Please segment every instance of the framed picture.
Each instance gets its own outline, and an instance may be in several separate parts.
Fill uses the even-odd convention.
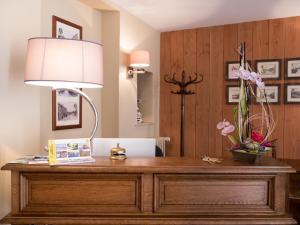
[[[65,90],[56,90],[58,91],[53,91],[52,96],[52,129],[55,130],[70,129],[77,128],[81,128],[82,126],[82,98],[78,96],[78,94],[71,91]]]
[[[59,38],[67,39],[71,39],[82,40],[82,27],[78,25],[63,19],[53,15],[52,18],[52,37]]]
[[[240,88],[239,86],[233,86],[229,85],[227,86],[226,87],[226,103],[229,104],[237,104],[239,102]]]
[[[290,58],[285,60],[285,78],[288,79],[299,79],[300,77],[300,58]]]
[[[82,97],[77,94],[73,92],[65,91],[52,91],[52,130],[57,130],[78,128],[82,128]],[[52,37],[55,38],[78,39],[76,40],[82,39],[82,27],[71,22],[65,20],[56,16],[52,16]]]
[[[272,59],[268,60],[255,60],[257,72],[259,72],[262,76],[263,79],[280,79],[281,73],[281,60],[279,59]]]
[[[285,88],[284,92],[285,98],[285,103],[290,104],[300,104],[300,84],[285,84]]]
[[[225,80],[229,81],[232,80],[238,80],[238,78],[231,75],[232,71],[237,70],[238,70],[240,66],[240,62],[238,61],[227,61],[225,64],[226,71],[225,72]],[[249,61],[247,61],[250,66],[251,64],[251,62]]]
[[[257,87],[256,90],[256,103],[260,103],[259,102],[261,99],[265,104],[266,100],[265,97],[267,98],[268,102],[268,103],[273,104],[280,104],[280,84],[274,84],[270,85],[266,85],[264,89],[265,93],[265,96],[261,96],[261,92],[257,90],[259,89]]]

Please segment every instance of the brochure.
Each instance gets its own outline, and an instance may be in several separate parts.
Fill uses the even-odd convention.
[[[29,155],[25,156],[9,162],[10,163],[27,164],[48,164],[48,156],[40,156]]]
[[[78,163],[82,163],[95,162],[91,155],[91,147],[89,139],[62,139],[60,140],[49,140],[48,142],[49,156],[49,164],[52,165],[69,164]]]

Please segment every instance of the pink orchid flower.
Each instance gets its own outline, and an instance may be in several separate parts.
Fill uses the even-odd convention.
[[[262,89],[265,88],[265,83],[261,81],[257,80],[255,81],[257,86],[259,86],[257,87]]]
[[[218,123],[217,126],[218,129],[221,130],[222,130],[221,133],[223,136],[227,136],[235,130],[235,127],[229,122],[224,119],[223,121]]]
[[[240,67],[239,70],[233,70],[231,73],[232,76],[245,80],[249,80],[253,82],[260,88],[264,88],[265,86],[264,82],[262,82],[262,79],[260,74],[259,73],[251,72],[247,70],[246,70],[242,67]]]

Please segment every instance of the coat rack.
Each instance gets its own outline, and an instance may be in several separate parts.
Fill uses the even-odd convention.
[[[176,74],[175,73],[171,76],[167,75],[166,74],[164,78],[165,82],[175,85],[179,87],[179,90],[175,92],[171,91],[172,94],[180,95],[181,99],[180,107],[181,111],[180,118],[180,156],[183,157],[184,155],[184,134],[185,120],[184,122],[185,114],[185,96],[194,94],[196,93],[188,90],[187,91],[187,87],[192,84],[196,84],[201,82],[203,80],[203,76],[200,74],[194,73],[195,77],[189,76],[187,81],[185,71],[183,71],[181,76],[181,80],[177,80],[176,78]]]

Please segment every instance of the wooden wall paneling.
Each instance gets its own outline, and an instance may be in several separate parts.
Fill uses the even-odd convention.
[[[225,25],[224,28],[224,41],[223,39],[224,47],[224,52],[223,50],[224,58],[224,69],[223,78],[221,79],[225,80],[225,77],[227,73],[226,62],[229,61],[238,61],[239,57],[236,51],[238,44],[237,37],[238,39],[238,28],[237,24],[233,24],[231,25]],[[230,105],[226,104],[226,85],[238,85],[239,83],[237,80],[235,81],[225,81],[224,89],[223,108],[223,117],[227,120],[234,124],[233,115],[233,109],[238,105]],[[232,154],[227,150],[231,148],[231,144],[227,138],[223,137],[223,157],[229,156]]]
[[[196,86],[196,158],[200,158],[205,155],[209,155],[209,120],[210,114],[209,101],[210,97],[214,97],[208,94],[210,89],[209,84],[211,74],[210,73],[210,28],[198,28],[197,31],[197,73],[203,74],[203,80],[200,84]]]
[[[194,87],[196,91],[195,99],[189,99],[187,105],[188,110],[187,115],[192,118],[187,124],[186,142],[188,156],[199,158],[205,154],[213,156],[222,156],[221,148],[225,149],[229,146],[226,138],[222,138],[215,125],[224,118],[231,119],[232,106],[226,105],[225,100],[225,84],[234,84],[239,82],[229,81],[224,81],[224,62],[239,59],[233,49],[240,43],[246,41],[247,60],[251,60],[253,64],[255,59],[277,58],[282,59],[300,57],[300,17],[290,17],[292,18],[277,19],[243,23],[213,27],[201,28],[196,30],[180,31],[163,33],[161,37],[161,82],[161,87],[160,132],[162,136],[170,136],[172,140],[167,149],[167,156],[179,156],[179,127],[179,97],[170,94],[170,90],[175,90],[175,87],[163,83],[163,74],[170,74],[174,72],[179,76],[184,68],[187,72],[192,71],[196,64],[196,71],[204,75],[204,82]],[[281,84],[281,95],[282,103],[278,105],[272,105],[274,115],[277,120],[277,126],[273,136],[278,139],[276,152],[278,158],[300,158],[300,152],[298,148],[300,144],[300,139],[297,135],[300,131],[298,125],[300,117],[300,105],[284,105],[283,100],[283,84],[296,82],[300,83],[298,80],[284,80],[283,73],[281,80],[265,80],[266,84]],[[251,109],[256,113],[260,108],[254,105]],[[195,108],[195,117],[191,114]],[[223,156],[227,156],[226,150]]]
[[[285,118],[284,108],[285,108],[283,95],[284,91],[284,64],[282,64],[281,71],[281,79],[277,81],[272,81],[271,83],[281,84],[281,91],[280,95],[281,103],[280,105],[272,105],[272,109],[276,123],[276,128],[273,135],[272,134],[272,139],[277,139],[276,144],[276,158],[284,158],[283,149],[284,151],[284,116]],[[284,59],[284,26],[283,19],[275,19],[273,20],[269,20],[269,58],[273,58]]]
[[[185,149],[185,156],[188,157],[195,158],[196,146],[196,96],[197,92],[193,95],[186,95],[185,98],[185,139],[184,143]],[[184,57],[183,62],[184,66],[183,66],[187,76],[193,76],[196,71],[196,61],[197,63],[196,50],[197,50],[196,43],[197,29],[191,29],[189,30],[184,30],[184,44],[183,42],[184,50]],[[189,86],[189,90],[196,92],[196,89],[195,85]],[[196,85],[202,86],[202,82]]]
[[[294,104],[296,105],[288,105],[286,104],[284,108],[285,117],[284,118],[284,158],[293,159],[300,158],[300,149],[299,151],[300,139],[299,135],[300,131],[300,127],[299,125],[300,119],[300,105]],[[300,57],[300,17],[285,18],[285,36],[284,40],[285,46],[285,58]],[[292,80],[287,82],[293,82]]]
[[[171,126],[171,95],[170,93],[171,89],[170,85],[165,82],[164,81],[164,76],[171,73],[171,33],[169,32],[164,32],[166,33],[161,33],[161,43],[160,58],[162,59],[160,63],[160,69],[161,73],[160,80],[160,136],[164,137],[168,137],[170,136]],[[169,154],[169,150],[171,146],[170,147],[168,141],[167,144],[167,154]]]
[[[218,26],[210,28],[210,69],[209,90],[208,94],[210,95],[209,104],[209,110],[210,114],[209,121],[209,155],[211,156],[222,157],[222,137],[216,127],[217,123],[223,120],[223,114],[222,107],[224,99],[224,91],[223,66],[224,62],[223,57],[223,26]]]
[[[173,156],[180,156],[180,99],[179,95],[171,94],[171,130],[169,131],[171,135],[171,145],[168,152],[168,155]],[[184,53],[183,46],[183,36],[184,32],[182,31],[174,31],[176,32],[171,32],[171,74],[175,73],[176,74],[178,78],[180,78],[183,68],[183,57]],[[171,86],[171,90],[173,91],[177,91],[179,87],[172,85],[168,84]]]

